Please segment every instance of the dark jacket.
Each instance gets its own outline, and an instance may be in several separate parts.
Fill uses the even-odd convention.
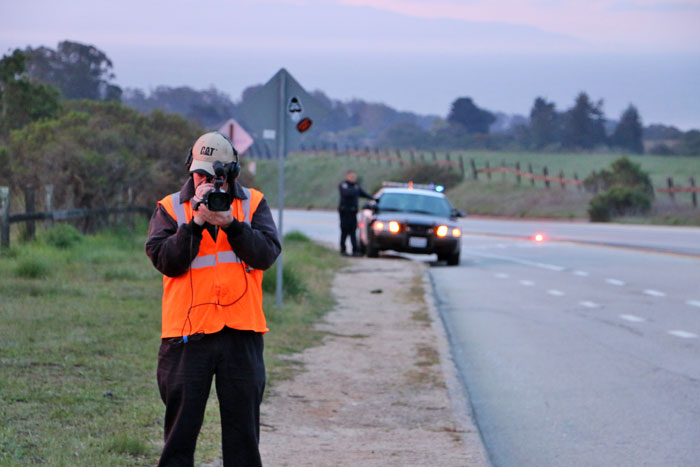
[[[171,217],[163,207],[158,205],[150,219],[148,238],[145,245],[146,253],[158,271],[170,277],[175,277],[187,272],[191,262],[197,256],[204,228],[206,228],[215,240],[219,227],[206,223],[202,226],[197,225],[192,218],[189,223],[178,226],[176,220]],[[263,198],[254,213],[250,225],[235,220],[223,230],[234,253],[250,267],[261,270],[268,269],[275,261],[282,250],[275,224],[265,198]],[[183,203],[191,199],[196,191],[191,176],[180,190],[180,198]],[[248,198],[236,180],[228,189],[233,198],[244,199]]]
[[[351,212],[356,213],[358,210],[358,202],[360,196],[368,199],[373,199],[373,197],[365,192],[356,182],[352,182],[345,180],[339,185],[340,199],[338,210],[341,212]]]

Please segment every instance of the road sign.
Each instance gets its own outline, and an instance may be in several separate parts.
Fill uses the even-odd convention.
[[[243,103],[240,108],[242,120],[255,139],[275,140],[278,160],[278,220],[277,227],[281,236],[283,232],[284,188],[284,163],[288,150],[298,148],[300,143],[300,134],[312,128],[313,122],[312,115],[315,120],[325,113],[325,109],[312,98],[283,67],[257,92]],[[277,260],[276,293],[276,303],[279,308],[282,304],[283,268],[283,252]]]
[[[283,136],[287,151],[298,149],[301,141],[301,133],[313,130],[313,123],[321,119],[327,110],[321,105],[283,68],[278,71],[262,88],[249,98],[244,101],[239,109],[241,122],[254,139],[277,140],[277,136]],[[283,111],[285,116],[284,123],[278,120]],[[284,124],[284,134],[280,134],[280,124]],[[284,89],[279,88],[284,84]]]
[[[218,129],[220,133],[228,137],[232,142],[238,153],[242,155],[253,144],[254,140],[238,122],[234,119],[230,119]]]

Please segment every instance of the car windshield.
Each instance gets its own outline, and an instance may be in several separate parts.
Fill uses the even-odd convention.
[[[414,193],[383,193],[378,202],[378,207],[379,211],[385,211],[408,212],[432,215],[442,217],[450,217],[451,213],[451,207],[449,203],[445,198]]]

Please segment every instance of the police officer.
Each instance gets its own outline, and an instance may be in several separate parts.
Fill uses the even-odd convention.
[[[236,181],[240,168],[237,154],[230,140],[218,132],[210,132],[199,137],[188,155],[189,177],[179,192],[168,195],[159,201],[150,221],[146,252],[155,267],[163,274],[162,337],[158,358],[157,381],[161,397],[165,405],[165,442],[159,464],[163,466],[194,465],[194,452],[212,382],[215,381],[221,416],[223,462],[225,466],[261,466],[259,450],[259,411],[265,384],[265,368],[263,360],[263,334],[268,331],[262,305],[262,272],[272,265],[282,249],[270,210],[262,193],[242,186]],[[226,197],[218,210],[210,210],[204,199],[211,195],[215,177],[224,182],[221,189],[230,196],[230,207]]]
[[[357,183],[357,176],[354,171],[350,170],[346,172],[345,179],[339,186],[340,199],[338,210],[339,210],[341,234],[340,239],[340,254],[344,256],[348,255],[346,249],[346,238],[349,237],[351,243],[353,256],[361,255],[357,248],[356,236],[357,222],[358,200],[360,196],[369,199],[373,199],[371,195],[367,194]]]

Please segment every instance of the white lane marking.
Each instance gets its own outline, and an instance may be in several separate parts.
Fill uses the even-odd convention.
[[[537,267],[540,268],[560,272],[565,270],[565,267],[544,263],[525,260],[508,256],[501,255],[490,253],[472,251],[473,255],[504,260],[524,265]]]
[[[609,278],[607,280],[606,278],[606,283],[617,286],[624,286],[625,284],[625,282],[617,279],[613,279]]]
[[[525,280],[519,280],[520,284],[524,286],[533,286],[535,283],[533,281]]]
[[[700,307],[700,300],[690,300],[686,301],[686,304],[691,306]]]
[[[500,279],[506,279],[510,277],[508,274],[504,273],[498,273],[494,274],[494,276]]]
[[[555,289],[551,289],[546,292],[549,294],[555,296],[561,296],[565,295],[565,293],[561,291]]]
[[[590,301],[583,301],[579,302],[579,304],[585,307],[590,308],[599,308],[600,306],[600,305],[594,302]]]
[[[652,289],[646,289],[642,292],[644,292],[644,294],[656,297],[665,297],[666,295],[666,293]]]
[[[589,276],[589,273],[584,271],[577,270],[573,272],[573,274],[578,276],[585,277]]]
[[[681,330],[671,330],[667,332],[669,334],[677,337],[689,339],[690,338],[696,338],[699,336],[698,335],[691,332],[689,332]]]
[[[624,320],[632,322],[637,322],[637,323],[646,321],[646,319],[638,316],[625,314],[620,314],[619,317]]]

